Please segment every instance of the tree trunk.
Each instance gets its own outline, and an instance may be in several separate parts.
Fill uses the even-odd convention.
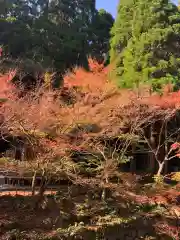
[[[107,195],[107,191],[106,186],[104,187],[103,185],[103,188],[101,198],[105,203],[106,201]],[[106,177],[105,181],[106,185],[108,183],[108,179]]]
[[[168,142],[166,141],[168,137],[167,132],[167,120],[165,123],[165,128],[164,132],[165,138],[165,156],[168,156],[168,150],[169,152],[168,147]],[[164,172],[166,175],[168,172],[168,161],[165,161]]]
[[[41,182],[38,195],[37,201],[35,205],[35,208],[39,208],[43,200],[45,189],[46,191],[47,182],[45,176],[45,170],[43,170],[42,179],[41,177]]]
[[[37,171],[35,171],[33,176],[32,183],[32,196],[36,195],[35,194],[35,187],[36,179]]]
[[[157,174],[157,176],[160,176],[162,173],[164,168],[165,162],[161,162],[161,164],[159,161],[158,165],[159,163],[159,168]]]
[[[156,148],[156,144],[155,133],[154,125],[155,124],[151,125],[150,130],[150,145],[152,149],[152,151],[150,153],[149,160],[149,164],[150,172],[153,173],[154,173],[155,169],[155,162],[156,162],[154,153],[153,150],[154,152]]]
[[[135,173],[136,171],[136,161],[134,155],[135,157],[135,152],[136,146],[134,143],[132,146],[132,156],[133,156],[131,160],[130,161],[130,171],[131,173]]]

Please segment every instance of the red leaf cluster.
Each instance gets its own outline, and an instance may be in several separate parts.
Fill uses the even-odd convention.
[[[12,85],[11,81],[15,73],[14,71],[12,72],[7,73],[9,74],[4,75],[0,75],[0,97],[1,99],[5,98],[4,99],[8,98],[13,99],[14,95],[15,88],[13,84]]]
[[[175,150],[179,148],[180,147],[180,143],[176,143],[178,142],[174,143],[171,145],[171,149]]]

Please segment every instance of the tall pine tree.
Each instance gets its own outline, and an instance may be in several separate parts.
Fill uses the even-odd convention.
[[[177,86],[180,79],[180,14],[177,7],[174,4],[167,0],[138,0],[136,5],[133,9],[133,17],[131,23],[131,35],[127,42],[127,46],[123,46],[123,48],[117,56],[116,73],[118,78],[118,82],[121,86],[130,88],[131,87],[136,87],[138,88],[141,83],[149,83],[155,90],[159,90],[164,84],[173,83]],[[118,30],[118,25],[116,29]]]
[[[119,58],[119,55],[127,45],[128,41],[132,36],[132,26],[133,16],[136,4],[137,1],[133,0],[120,0],[118,7],[117,17],[116,18],[112,29],[111,32],[112,37],[110,42],[111,44],[111,51],[110,53],[111,57],[111,61],[113,61],[118,58]]]
[[[107,61],[108,63],[108,58],[110,47],[110,32],[114,22],[114,19],[112,15],[104,10],[105,9],[99,9],[101,10],[97,11],[95,16],[94,21],[92,25],[92,36],[91,41],[92,39],[90,46],[91,56],[96,59],[100,62],[104,62],[105,60],[105,56],[107,56]]]

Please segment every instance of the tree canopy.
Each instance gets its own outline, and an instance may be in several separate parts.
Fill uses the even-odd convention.
[[[93,33],[91,46],[92,56],[96,58],[97,60],[101,61],[105,60],[104,57],[109,51],[110,46],[109,42],[110,38],[110,32],[114,22],[114,20],[111,14],[107,12],[103,9],[100,9],[97,13],[94,20],[94,28]]]
[[[138,87],[142,83],[147,83],[151,85],[155,91],[161,88],[163,84],[172,83],[177,86],[180,75],[179,67],[180,65],[179,58],[180,46],[179,42],[180,38],[180,14],[176,5],[168,0],[152,0],[148,2],[144,0],[132,1],[120,1],[118,11],[118,15],[112,31],[111,50],[111,62],[115,61],[116,67],[115,66],[116,75],[118,78],[118,85],[129,88],[134,87]]]
[[[97,58],[101,58],[102,53],[106,53],[109,49],[109,32],[113,24],[113,19],[111,15],[103,10],[98,12],[95,7],[95,0],[84,1],[82,0],[73,1],[65,0],[10,0],[7,1],[3,0],[0,3],[0,44],[3,48],[4,55],[8,56],[14,59],[20,58],[21,59],[28,58],[41,63],[45,67],[52,68],[62,73],[67,69],[75,65],[83,66],[87,68],[87,57],[90,55]],[[103,28],[103,36],[102,33],[101,25]],[[99,44],[102,46],[98,49]]]

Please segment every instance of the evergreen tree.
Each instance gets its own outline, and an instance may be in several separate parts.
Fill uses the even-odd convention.
[[[110,46],[109,41],[110,43],[110,32],[114,22],[114,19],[111,14],[107,12],[103,9],[99,9],[101,10],[97,11],[96,16],[95,16],[92,28],[92,41],[90,45],[91,56],[96,59],[100,62],[105,61],[104,56],[109,54]]]
[[[113,26],[111,32],[111,53],[110,51],[111,62],[120,57],[118,56],[127,45],[128,41],[132,36],[132,23],[134,15],[134,11],[138,0],[137,1],[133,0],[120,0],[118,7],[117,17],[116,18]]]
[[[66,69],[68,69],[76,65],[88,67],[87,56],[92,53],[92,44],[94,37],[94,32],[99,40],[100,36],[97,35],[102,33],[97,31],[96,32],[95,21],[97,11],[95,8],[95,0],[90,0],[86,1],[82,0],[71,1],[67,0],[2,0],[0,3],[0,46],[3,46],[3,52],[10,57],[14,59],[32,59],[36,62],[40,62],[45,68],[48,67],[63,74]],[[100,52],[104,50],[96,48],[96,51]],[[106,44],[102,47],[106,48]]]
[[[180,63],[180,14],[177,7],[174,4],[167,0],[149,0],[148,2],[145,0],[139,0],[136,6],[133,10],[133,16],[131,31],[131,36],[128,41],[126,46],[123,49],[119,55],[119,62],[116,66],[116,73],[119,78],[119,85],[126,87],[139,87],[139,84],[144,83],[150,83],[155,91],[161,89],[162,85],[168,83],[174,83],[177,87],[180,76],[180,69],[179,71]]]

